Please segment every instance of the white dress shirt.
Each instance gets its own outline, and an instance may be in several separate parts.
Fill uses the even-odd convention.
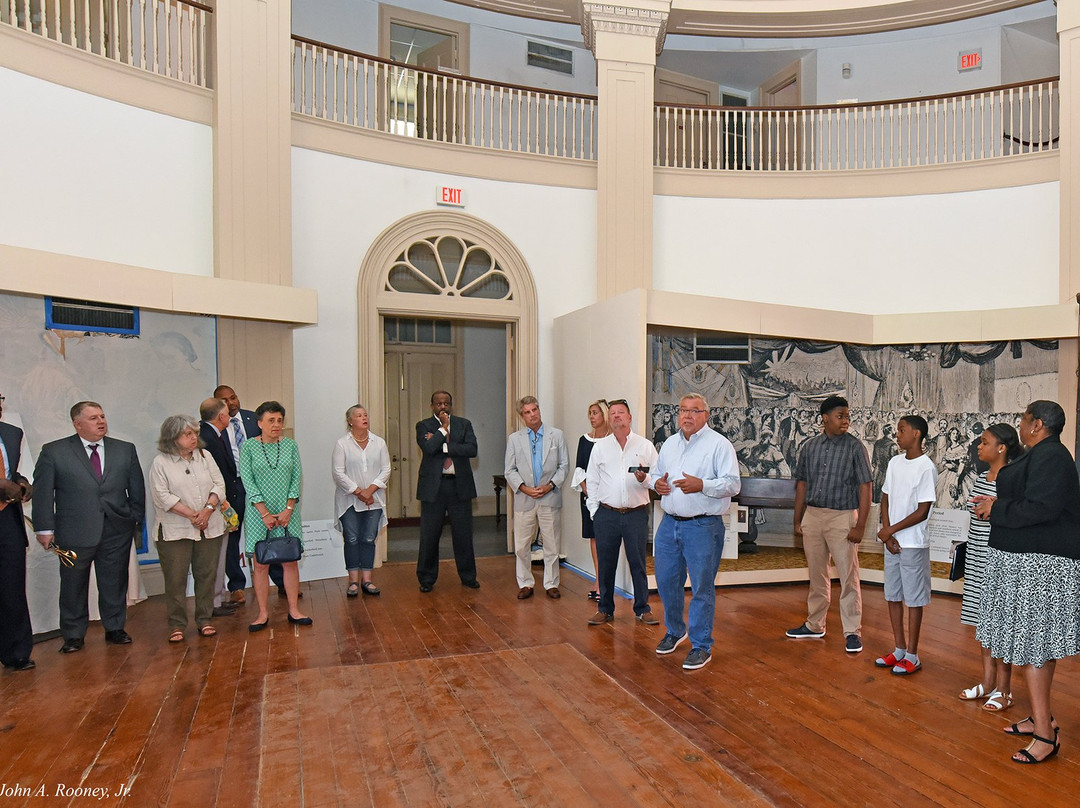
[[[613,433],[594,443],[586,475],[587,494],[586,505],[591,516],[595,517],[597,511],[602,503],[613,508],[636,508],[649,504],[649,477],[639,484],[634,473],[627,471],[631,467],[645,466],[651,471],[657,461],[657,452],[652,443],[643,437],[632,432],[627,435],[625,447],[621,446]]]
[[[681,430],[665,441],[659,453],[655,469],[650,474],[650,486],[655,487],[655,481],[667,473],[667,482],[672,485],[671,493],[661,497],[661,506],[665,513],[682,517],[691,517],[705,515],[723,515],[729,508],[732,497],[742,489],[736,453],[729,440],[705,425],[687,439]],[[674,482],[687,474],[703,480],[703,491],[688,494],[675,487]]]
[[[385,440],[370,432],[366,450],[360,447],[349,431],[336,442],[332,456],[332,474],[335,484],[335,514],[338,519],[351,507],[358,512],[382,509],[380,528],[388,523],[386,509],[386,489],[391,472],[389,452]],[[373,484],[377,486],[373,494],[373,503],[369,506],[353,493],[358,488],[366,488]]]

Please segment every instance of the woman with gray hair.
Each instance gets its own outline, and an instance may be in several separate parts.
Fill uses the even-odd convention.
[[[224,480],[211,455],[202,448],[198,421],[188,415],[173,415],[163,421],[158,442],[159,454],[155,457],[149,473],[150,491],[155,510],[154,538],[164,579],[168,621],[171,630],[169,643],[182,642],[187,624],[186,591],[188,571],[193,573],[195,596],[195,623],[201,636],[210,637],[217,633],[211,622],[217,565],[226,524],[218,508],[225,495]]]
[[[357,598],[361,591],[366,595],[377,596],[381,592],[372,581],[377,536],[380,529],[387,524],[385,492],[391,471],[389,452],[384,440],[370,432],[367,409],[359,404],[348,408],[345,418],[348,432],[337,441],[332,454],[332,473],[335,484],[335,512],[344,540],[344,553],[349,582],[346,595]]]

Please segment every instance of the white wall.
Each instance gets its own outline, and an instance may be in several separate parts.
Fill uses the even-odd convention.
[[[434,208],[435,186],[448,181],[465,189],[467,213],[491,223],[510,239],[526,259],[537,287],[539,315],[539,386],[535,393],[543,406],[553,399],[556,372],[552,344],[553,318],[595,302],[596,192],[455,177],[371,163],[297,148],[293,152],[293,276],[295,285],[318,290],[319,325],[294,331],[296,431],[305,470],[305,519],[332,519],[332,487],[329,477],[330,451],[340,432],[341,411],[357,397],[357,284],[359,270],[368,247],[382,230],[405,216]],[[465,416],[475,419],[475,397],[470,395]]]
[[[209,127],[111,101],[0,68],[0,126],[3,154],[0,165],[0,243],[23,247],[186,274],[213,276],[212,132]]]
[[[467,23],[470,27],[469,75],[478,78],[560,91],[596,94],[596,69],[592,53],[584,46],[580,27],[494,13],[440,0],[397,0],[383,5],[411,10]],[[373,55],[378,55],[378,3],[373,0],[292,0],[294,34]],[[574,53],[574,75],[570,76],[526,65],[526,44],[529,39],[572,49]]]
[[[988,309],[1058,304],[1058,183],[1040,185],[953,194],[887,198],[816,200],[753,200],[656,197],[654,208],[655,289],[872,314]]]

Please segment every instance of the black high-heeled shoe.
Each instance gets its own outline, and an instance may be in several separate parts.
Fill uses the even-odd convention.
[[[1011,759],[1014,762],[1020,764],[1038,764],[1046,761],[1055,756],[1060,751],[1060,743],[1056,730],[1054,740],[1047,739],[1037,735],[1032,734],[1033,742],[1027,747],[1017,751]],[[1051,750],[1041,758],[1037,758],[1030,752],[1030,748],[1036,741],[1044,743],[1051,746]],[[1016,757],[1018,755],[1023,757]]]
[[[308,617],[298,618],[294,618],[291,614],[287,616],[289,624],[308,626],[313,624],[312,618]]]

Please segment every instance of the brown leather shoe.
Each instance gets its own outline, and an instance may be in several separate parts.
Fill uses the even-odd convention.
[[[659,620],[650,611],[636,616],[636,618],[639,622],[645,625],[654,626],[659,624]]]
[[[588,619],[587,623],[592,626],[597,625],[601,625],[605,623],[612,622],[615,617],[611,614],[607,614],[598,610],[593,616]]]
[[[244,604],[246,600],[245,594],[243,590],[234,590],[231,594],[231,602],[238,604]]]
[[[533,587],[522,587],[519,591],[517,595],[517,599],[522,600],[530,598],[533,595],[534,591]]]
[[[553,599],[557,599],[561,598],[561,593],[557,587],[546,589],[546,593],[548,597]]]

